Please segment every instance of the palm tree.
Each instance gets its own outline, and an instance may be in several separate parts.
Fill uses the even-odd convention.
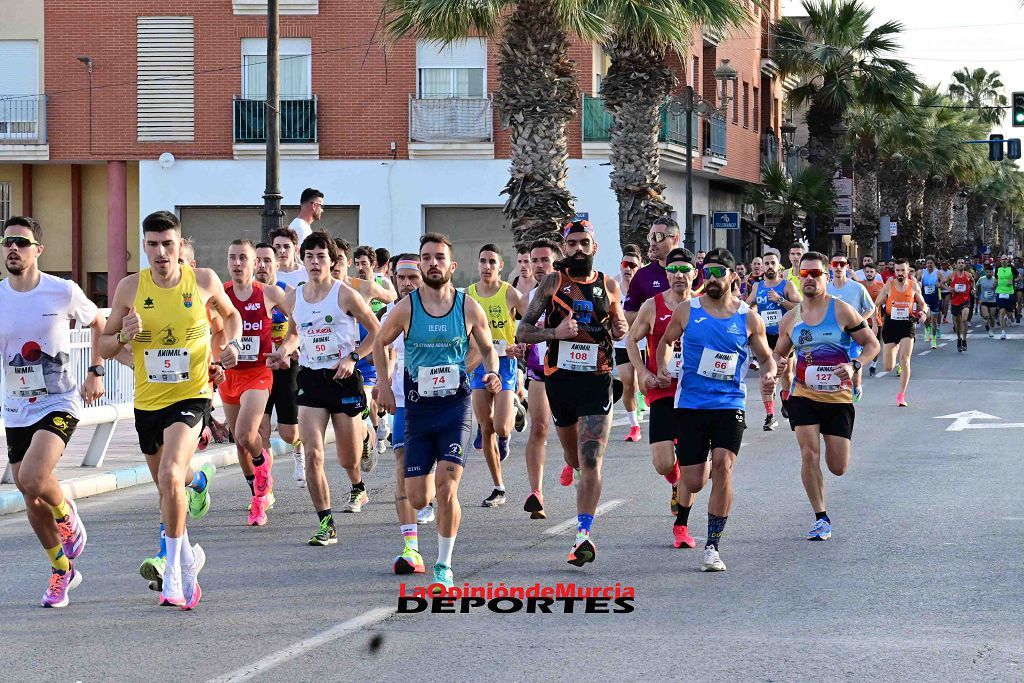
[[[509,195],[503,211],[510,220],[516,246],[526,244],[540,237],[553,237],[574,214],[573,198],[566,185],[568,163],[567,123],[577,114],[581,96],[573,63],[569,56],[568,35],[574,34],[591,41],[606,35],[606,23],[599,9],[603,3],[596,0],[385,0],[382,11],[391,42],[409,36],[448,43],[474,34],[491,37],[501,31],[498,90],[495,94],[502,125],[510,128],[510,179],[501,193]]]
[[[779,164],[765,164],[762,168],[762,185],[755,187],[748,192],[747,199],[766,214],[779,218],[770,245],[784,252],[794,240],[804,238],[803,231],[797,227],[797,223],[809,214],[820,214],[827,211],[833,205],[835,194],[828,176],[818,168],[810,166],[796,172],[790,178]]]
[[[983,67],[972,69],[964,67],[952,73],[953,82],[948,87],[949,96],[973,109],[980,121],[991,126],[999,125],[1003,118],[1003,110],[1009,102],[1001,90],[1005,87],[1000,78],[1000,71],[987,72]]]
[[[858,106],[849,115],[849,136],[848,145],[854,173],[854,197],[852,238],[858,245],[861,252],[869,253],[878,235],[880,214],[879,207],[879,139],[889,119],[877,110],[869,107]]]
[[[662,107],[676,83],[676,77],[667,61],[672,52],[686,56],[693,30],[698,24],[721,31],[749,22],[750,16],[739,0],[631,0],[609,3],[606,17],[613,31],[612,38],[603,46],[612,63],[602,83],[602,95],[613,120],[610,132],[611,186],[618,200],[620,241],[623,246],[630,243],[646,248],[645,234],[654,220],[673,209],[662,197],[665,187],[660,181],[660,164],[658,142]]]

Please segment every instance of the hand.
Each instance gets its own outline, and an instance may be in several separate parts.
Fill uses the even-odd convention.
[[[375,402],[377,402],[377,400],[379,393],[377,386],[375,385],[371,390],[371,400]]]
[[[760,377],[760,390],[762,396],[773,396],[774,394],[777,382],[775,375],[764,373]]]
[[[485,375],[486,379],[485,384],[487,390],[492,394],[496,394],[500,392],[502,388],[502,382],[497,372],[490,372]]]
[[[130,341],[142,331],[141,318],[136,311],[134,306],[129,309],[128,315],[124,316],[122,323],[121,338]]]
[[[266,366],[274,370],[288,369],[290,367],[291,357],[282,354],[279,350],[275,350],[266,357]]]
[[[508,346],[507,356],[519,359],[525,358],[526,353],[529,345],[519,343]]]
[[[658,385],[664,387],[670,385],[675,378],[671,374],[668,368],[664,367],[659,368],[657,375]]]
[[[394,415],[396,411],[396,400],[390,384],[378,384],[377,391],[376,401],[379,407],[383,409],[390,414]]]
[[[219,363],[210,363],[208,371],[209,381],[213,383],[215,386],[219,386],[226,378],[226,372],[224,366]]]
[[[841,380],[841,383],[845,383],[852,382],[854,371],[852,364],[848,363],[845,363],[835,366],[834,374]]]
[[[779,358],[776,363],[777,369],[777,373],[783,372],[788,366],[789,360],[788,356],[785,358]]]
[[[657,388],[660,385],[659,378],[648,370],[643,368],[638,368],[638,379],[641,385],[649,389]]]
[[[336,371],[333,379],[340,380],[345,379],[353,374],[355,363],[350,357],[341,358],[336,366]]]
[[[220,354],[220,361],[224,368],[232,368],[236,366],[238,362],[238,349],[232,344],[227,344],[222,350]]]
[[[80,389],[81,395],[85,403],[91,403],[101,398],[105,393],[104,384],[102,378],[92,373],[87,373],[87,376]]]
[[[620,339],[624,337],[628,331],[628,322],[623,318],[612,318],[611,332],[614,339]]]
[[[563,340],[574,339],[578,334],[578,325],[573,317],[566,317],[555,329],[554,335],[556,339]]]

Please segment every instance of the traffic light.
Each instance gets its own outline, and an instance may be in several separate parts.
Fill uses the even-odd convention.
[[[989,161],[1002,161],[1004,156],[1003,151],[1003,144],[1004,136],[1001,134],[993,134],[995,133],[989,135]]]
[[[1016,138],[1006,140],[1006,157],[1011,160],[1016,160],[1021,158],[1021,139]]]
[[[1024,127],[1024,92],[1012,92],[1011,107],[1011,121],[1013,127]]]

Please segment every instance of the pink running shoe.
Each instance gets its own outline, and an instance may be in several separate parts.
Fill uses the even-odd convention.
[[[896,403],[898,407],[907,407],[908,405],[905,398],[905,394],[901,393],[896,396]]]
[[[212,433],[209,427],[204,426],[198,441],[197,450],[201,452],[206,450],[209,444],[213,439]]]
[[[66,572],[61,572],[53,567],[48,588],[41,601],[41,606],[45,608],[55,608],[66,607],[69,603],[68,593],[82,582],[82,575],[72,567]]]
[[[679,464],[678,460],[674,463],[673,470],[669,474],[664,476],[665,479],[670,485],[675,486],[679,481],[681,477],[681,473]]]
[[[639,442],[642,437],[641,431],[639,426],[634,426],[630,428],[630,429],[624,440],[627,442]]]
[[[254,495],[261,497],[266,496],[273,485],[273,478],[271,473],[273,461],[272,455],[265,450],[262,450],[264,461],[262,465],[253,468],[253,472],[255,476],[254,485]]]
[[[181,607],[185,605],[186,601],[183,593],[181,568],[177,566],[173,567],[167,566],[163,578],[163,584],[158,603],[161,606]]]
[[[248,522],[249,526],[264,526],[268,521],[268,517],[265,510],[266,502],[266,497],[262,496],[254,495],[252,499],[249,513]]]
[[[71,498],[66,498],[70,510],[69,514],[61,521],[57,525],[62,544],[64,555],[70,560],[77,558],[85,548],[87,541],[87,532],[78,514],[75,502]]]
[[[573,484],[574,478],[574,469],[570,465],[566,464],[562,471],[558,482],[563,486],[567,487]]]
[[[183,567],[181,571],[183,594],[185,602],[180,608],[184,611],[192,610],[198,603],[201,597],[202,592],[198,582],[198,574],[204,566],[206,561],[205,552],[201,546],[197,543],[192,546],[193,556],[193,563],[188,567]]]
[[[684,547],[689,548],[694,548],[696,543],[695,539],[689,534],[687,526],[675,525],[673,526],[674,546],[676,548],[680,548]]]

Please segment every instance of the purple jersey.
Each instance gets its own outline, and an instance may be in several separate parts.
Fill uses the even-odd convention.
[[[624,301],[624,310],[630,312],[638,312],[643,302],[668,289],[669,285],[667,274],[659,262],[655,261],[639,269],[633,277]]]

